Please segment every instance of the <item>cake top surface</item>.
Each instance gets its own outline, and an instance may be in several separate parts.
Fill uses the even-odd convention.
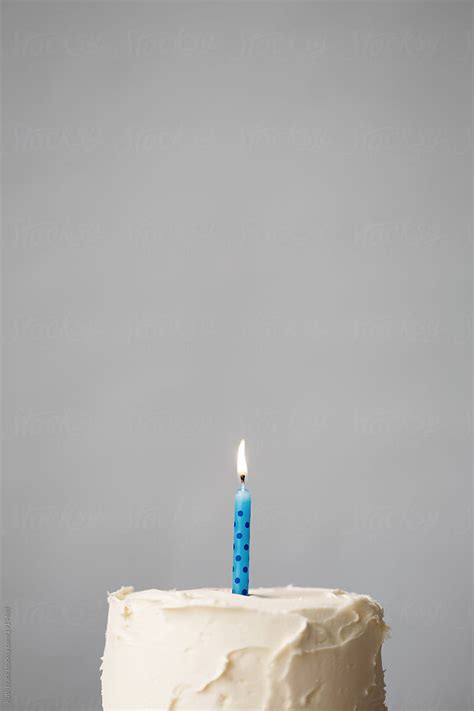
[[[326,609],[330,611],[340,610],[348,606],[352,607],[360,605],[367,606],[380,610],[378,603],[369,596],[346,592],[339,589],[311,588],[287,586],[289,587],[259,588],[253,588],[248,596],[233,594],[229,589],[221,588],[206,588],[190,590],[163,590],[153,589],[141,591],[135,591],[133,587],[125,587],[111,594],[111,597],[136,603],[143,602],[155,603],[164,608],[196,607],[239,608],[271,612],[297,612],[307,609]]]

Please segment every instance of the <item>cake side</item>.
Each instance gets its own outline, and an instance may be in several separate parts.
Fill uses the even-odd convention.
[[[164,591],[154,590],[135,592],[130,587],[109,595],[109,615],[102,669],[103,711],[178,711],[226,709],[289,711],[308,709],[323,711],[380,711],[385,709],[383,675],[380,652],[387,629],[383,621],[383,609],[371,597],[335,590],[290,588],[254,589],[249,597],[230,594],[229,590],[211,589],[183,591]]]

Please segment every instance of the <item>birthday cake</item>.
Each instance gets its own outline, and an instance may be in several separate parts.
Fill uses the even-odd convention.
[[[367,596],[330,589],[288,587],[251,589],[249,595],[235,595],[225,589],[202,589],[186,591],[151,590],[135,592],[133,588],[123,588],[109,596],[109,614],[102,668],[102,698],[104,711],[189,711],[193,710],[292,711],[299,709],[318,711],[386,711],[381,649],[388,630],[383,620],[383,610],[376,601]]]

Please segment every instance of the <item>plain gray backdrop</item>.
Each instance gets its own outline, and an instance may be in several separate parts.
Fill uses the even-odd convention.
[[[383,603],[393,636],[383,648],[390,711],[465,711],[471,707],[471,308],[470,304],[472,5],[460,3],[381,2],[38,2],[3,3],[4,187],[4,602],[11,622],[11,709],[17,711],[91,711],[100,708],[99,671],[107,615],[106,592],[121,586],[180,588],[230,585],[235,459],[240,437],[247,440],[253,508],[251,584],[338,587],[371,594]]]

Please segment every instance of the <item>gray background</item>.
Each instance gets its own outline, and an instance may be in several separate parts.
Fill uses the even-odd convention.
[[[122,585],[170,587],[229,586],[236,448],[242,435],[247,438],[253,506],[252,585],[294,584],[339,587],[372,594],[383,603],[394,634],[383,650],[392,711],[466,711],[470,706],[471,637],[470,326],[471,7],[467,4],[393,3],[12,2],[4,5],[4,412],[4,598],[12,617],[12,709],[20,711],[86,711],[99,708],[99,665],[107,614],[105,593]]]

